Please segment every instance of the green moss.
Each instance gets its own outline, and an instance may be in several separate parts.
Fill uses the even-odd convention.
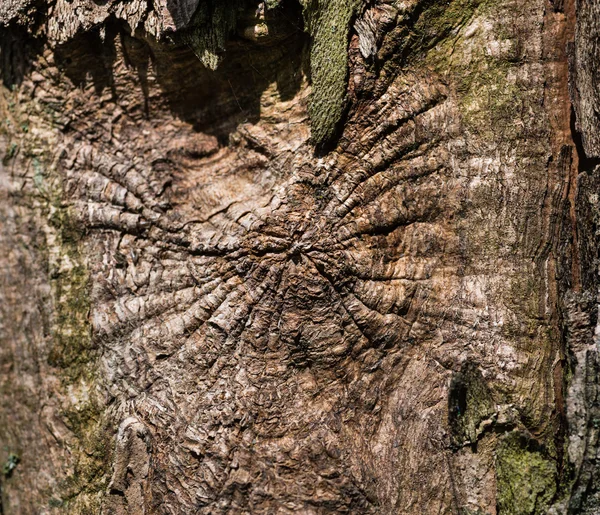
[[[465,23],[471,19],[478,7],[482,4],[484,0],[446,0],[442,2],[431,0],[421,4],[422,10],[406,43],[412,53],[425,52],[441,41],[455,39],[451,36],[456,36]]]
[[[545,449],[525,433],[514,431],[504,437],[498,447],[496,454],[497,502],[500,515],[534,515],[546,513],[556,492],[556,483],[557,473],[555,461],[548,457]]]
[[[351,21],[361,4],[361,0],[303,0],[303,4],[306,29],[311,37],[310,62],[312,92],[309,107],[309,113],[311,120],[311,134],[313,142],[318,144],[326,142],[332,138],[345,109],[348,72],[348,38]]]
[[[63,513],[81,514],[100,513],[101,503],[109,480],[111,445],[109,435],[113,434],[108,424],[104,408],[96,390],[96,362],[97,354],[91,336],[89,286],[89,276],[84,257],[82,228],[75,223],[69,207],[63,200],[63,183],[56,171],[47,165],[47,161],[41,157],[34,167],[34,174],[43,180],[43,187],[34,179],[37,193],[45,206],[46,215],[49,221],[46,248],[48,271],[53,301],[53,318],[51,326],[52,346],[48,359],[60,378],[71,402],[65,405],[60,417],[74,436],[69,444],[71,472],[55,491],[48,492],[49,506]]]
[[[459,100],[464,126],[471,132],[489,136],[493,140],[496,136],[505,139],[518,139],[521,127],[511,123],[519,117],[523,102],[523,97],[526,93],[516,80],[510,80],[511,68],[509,62],[489,59],[484,68],[480,70],[475,69],[473,74],[465,74],[458,86]]]
[[[76,381],[84,372],[92,357],[91,332],[88,317],[90,307],[89,300],[89,278],[79,247],[80,234],[72,222],[67,208],[59,204],[55,208],[50,220],[55,229],[56,240],[53,246],[53,258],[50,264],[50,276],[55,306],[54,313],[55,317],[53,327],[53,347],[48,361],[54,366],[60,367],[70,382]]]
[[[63,493],[61,502],[64,507],[69,508],[68,513],[88,513],[83,508],[89,507],[90,502],[94,503],[100,500],[101,495],[107,488],[109,479],[107,472],[110,468],[112,449],[111,436],[112,432],[101,407],[96,401],[90,401],[70,408],[62,413],[62,417],[69,429],[76,435],[79,448],[75,456],[73,473],[66,478],[61,489]]]

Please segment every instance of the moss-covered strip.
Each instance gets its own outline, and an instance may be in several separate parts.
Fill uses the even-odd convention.
[[[69,380],[74,381],[82,374],[82,367],[90,360],[91,344],[91,334],[88,318],[89,310],[88,273],[81,256],[78,243],[79,235],[71,223],[67,207],[61,206],[57,200],[52,208],[50,219],[54,232],[55,240],[51,243],[50,276],[55,305],[55,318],[53,326],[53,348],[50,355],[50,363],[63,369]]]
[[[68,468],[69,474],[61,481],[58,489],[48,494],[48,507],[63,513],[76,514],[99,513],[108,483],[112,445],[107,416],[96,386],[98,382],[96,362],[97,353],[92,340],[90,320],[89,275],[85,260],[84,235],[81,227],[75,223],[68,204],[64,203],[63,181],[56,169],[45,159],[39,159],[41,183],[36,186],[49,221],[47,235],[48,270],[53,299],[52,346],[48,359],[62,382],[64,391],[68,393],[69,402],[63,402],[59,416],[73,437],[68,444],[72,460]]]
[[[351,20],[362,3],[361,0],[302,0],[306,29],[311,37],[310,64],[312,87],[312,94],[309,106],[312,139],[317,144],[325,142],[332,138],[344,111],[348,76],[348,38]]]

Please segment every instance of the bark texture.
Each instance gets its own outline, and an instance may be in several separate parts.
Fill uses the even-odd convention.
[[[599,69],[600,1],[536,0],[362,1],[129,0],[5,0],[0,7],[0,148],[4,148],[0,172],[0,432],[2,513],[145,514],[286,513],[493,514],[598,513],[599,364],[597,323],[600,126]]]

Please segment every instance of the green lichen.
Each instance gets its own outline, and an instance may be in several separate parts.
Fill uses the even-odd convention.
[[[48,506],[51,508],[59,508],[63,507],[63,501],[60,499],[53,497],[49,499]]]
[[[64,466],[57,473],[57,477],[68,475],[61,485],[46,492],[50,508],[60,508],[59,513],[87,514],[101,512],[99,503],[105,493],[110,467],[111,444],[106,436],[113,434],[106,421],[106,410],[97,388],[96,354],[91,337],[89,289],[89,279],[84,257],[84,231],[75,222],[65,198],[63,180],[54,163],[56,158],[53,119],[47,111],[36,109],[34,104],[28,101],[16,102],[11,99],[17,95],[1,90],[0,97],[0,119],[6,114],[12,120],[9,130],[0,125],[0,132],[17,140],[8,146],[5,158],[15,159],[15,165],[28,174],[20,199],[39,219],[40,234],[33,242],[33,247],[47,267],[47,278],[50,288],[48,303],[48,311],[44,310],[44,327],[48,327],[51,340],[48,362],[53,368],[49,373],[61,382],[56,387],[56,400],[61,407],[60,417],[70,431],[70,437],[63,440],[65,460]],[[12,397],[20,399],[32,414],[39,410],[38,402],[29,395],[21,394],[21,385],[10,385]],[[14,452],[3,465],[3,475],[8,476],[20,460]],[[36,127],[36,131],[26,130],[26,123]],[[23,462],[29,461],[23,449]],[[16,133],[16,127],[21,127],[22,132]],[[15,448],[21,450],[17,441]]]
[[[399,68],[403,68],[408,63],[415,64],[425,61],[433,67],[445,71],[452,69],[452,64],[448,58],[452,53],[456,42],[459,38],[462,29],[473,17],[477,11],[487,0],[447,0],[440,2],[433,0],[422,0],[411,5],[404,10],[397,25],[388,35],[384,41],[378,56],[383,59],[381,75],[386,76],[395,76]]]
[[[14,453],[10,453],[7,460],[4,464],[2,468],[2,472],[5,477],[10,477],[17,466],[20,460],[19,456]]]
[[[549,457],[544,448],[527,434],[517,431],[513,431],[504,437],[498,447],[496,454],[497,500],[499,515],[531,515],[546,514],[556,493],[557,470],[555,461]]]
[[[530,83],[520,72],[522,64],[522,35],[514,26],[513,17],[519,15],[526,18],[527,12],[507,14],[505,6],[486,0],[455,0],[450,3],[446,12],[441,12],[439,6],[433,6],[420,16],[415,32],[424,41],[430,41],[426,45],[426,63],[437,72],[447,77],[457,86],[456,93],[462,119],[466,132],[480,136],[493,147],[499,144],[523,139],[524,132],[531,136],[531,131],[539,131],[544,124],[525,126],[521,123],[514,124],[514,120],[524,120],[522,114],[525,104],[537,105]],[[489,49],[492,40],[495,49],[492,53]],[[442,37],[433,36],[437,33],[446,35]],[[531,154],[532,149],[528,148],[526,153]],[[524,9],[521,5],[515,9]]]
[[[14,142],[12,142],[7,148],[4,156],[2,160],[3,166],[7,166],[10,160],[14,158],[17,153],[18,149],[18,145]]]
[[[527,95],[527,91],[512,75],[512,66],[507,61],[488,59],[484,68],[480,70],[474,69],[471,75],[466,74],[459,84],[458,90],[463,123],[471,133],[477,133],[487,137],[491,141],[498,139],[505,141],[519,138],[521,128],[512,122],[519,117],[523,104],[523,98]]]
[[[362,0],[303,0],[305,28],[311,37],[310,62],[312,92],[309,107],[309,113],[311,121],[311,135],[314,143],[319,144],[329,141],[335,134],[337,126],[342,117],[345,108],[348,73],[348,56],[347,52],[350,23],[362,3]]]

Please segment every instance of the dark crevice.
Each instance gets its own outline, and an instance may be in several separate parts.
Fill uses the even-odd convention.
[[[578,173],[591,173],[598,166],[600,166],[600,158],[594,157],[588,157],[584,149],[582,135],[577,129],[576,122],[576,114],[574,109],[572,106],[571,111],[570,124],[572,137],[578,157],[579,164],[578,169]]]
[[[41,53],[41,46],[39,41],[30,37],[26,29],[19,26],[14,26],[4,27],[0,26],[0,79],[5,86],[10,89],[20,86],[24,79],[31,70],[32,63],[35,55]]]

